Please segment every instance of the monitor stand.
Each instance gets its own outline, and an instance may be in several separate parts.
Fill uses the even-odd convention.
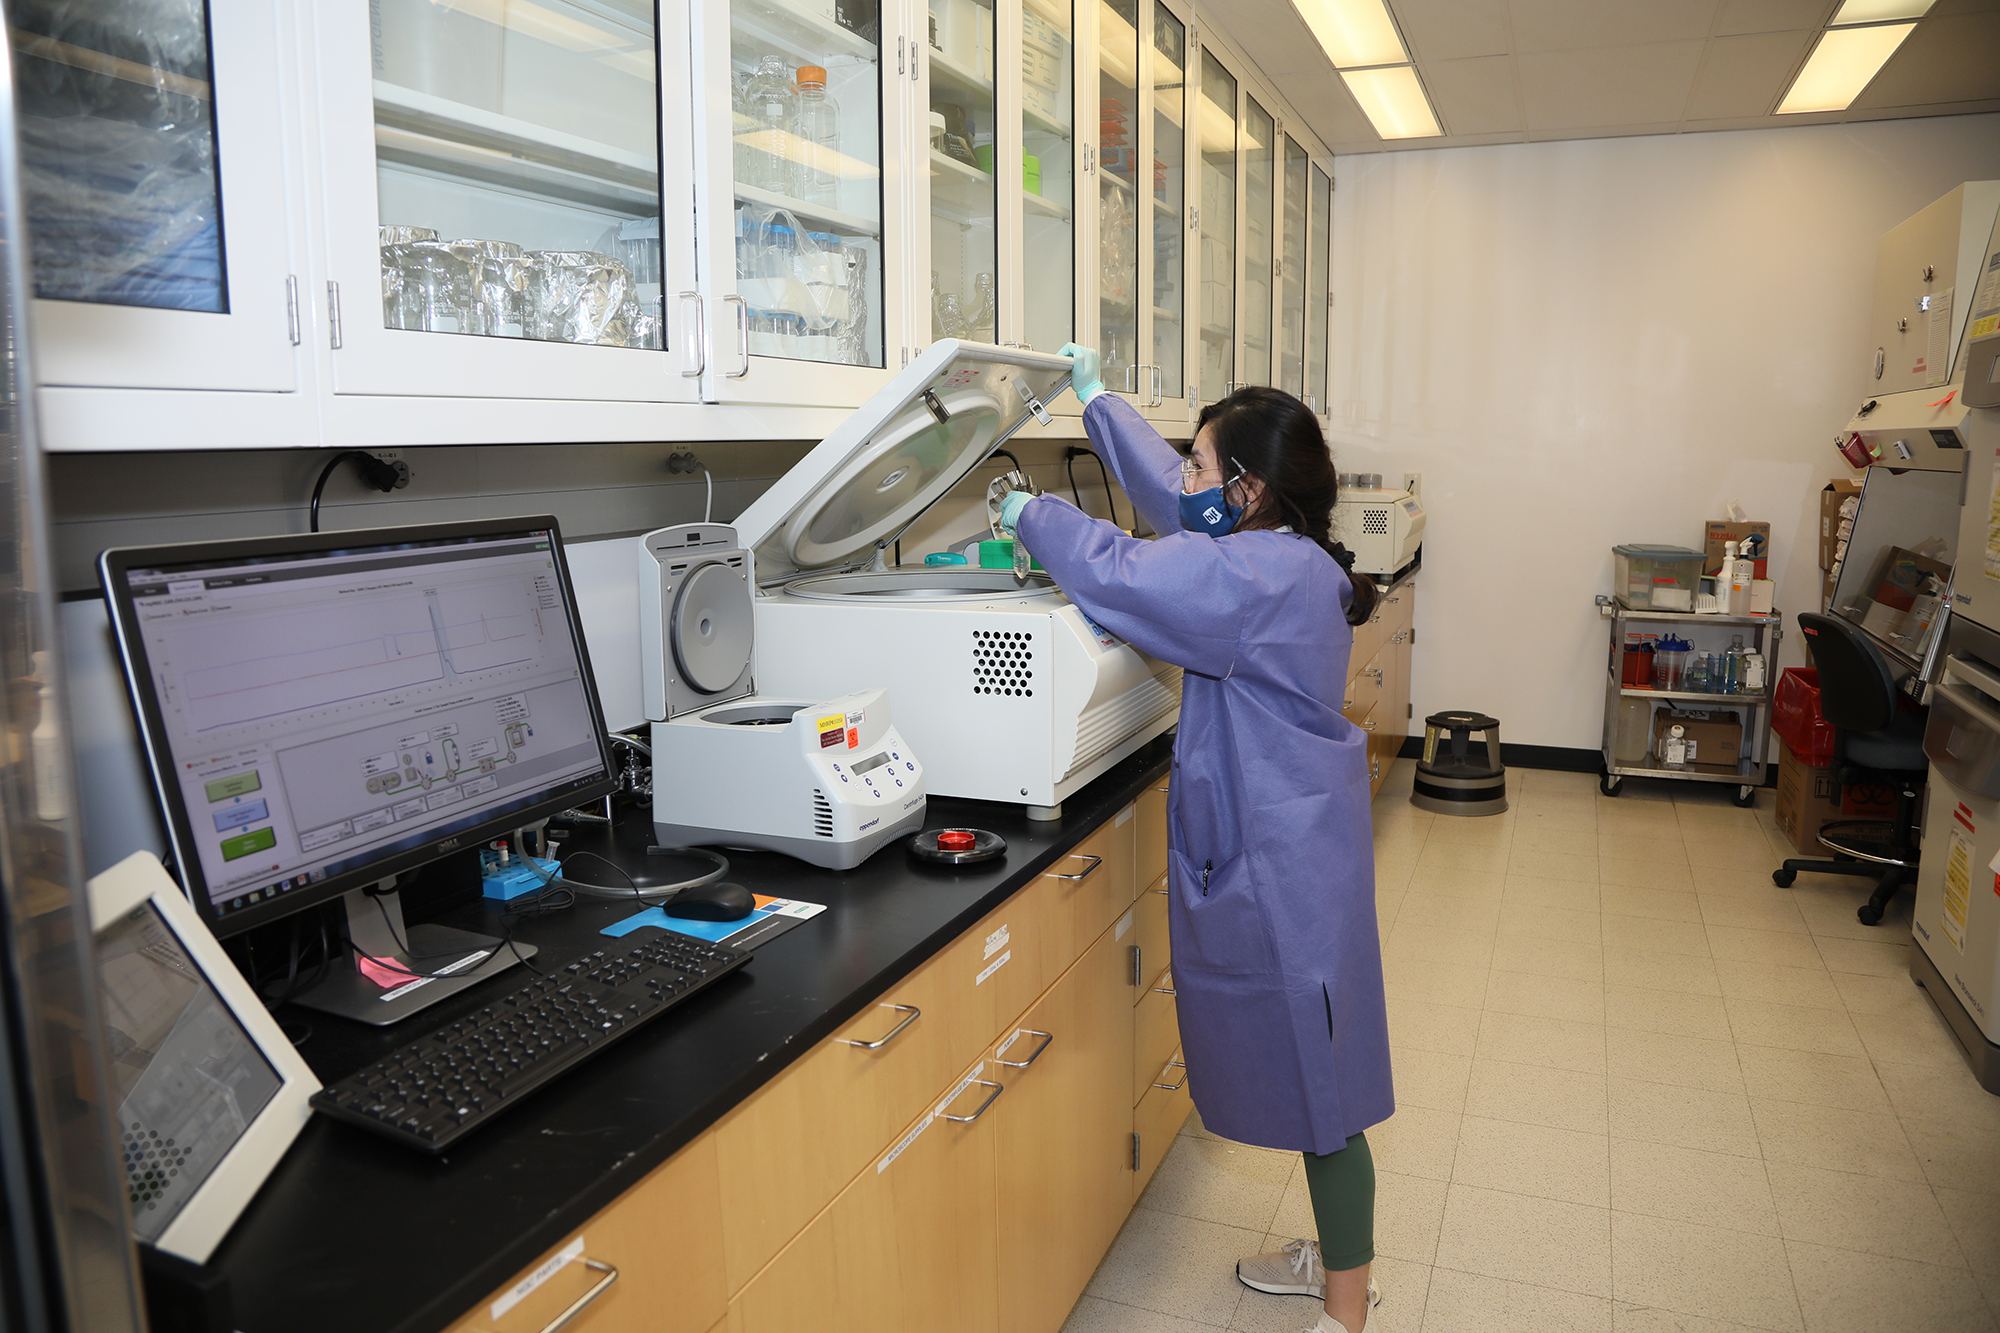
[[[327,977],[293,997],[293,1003],[374,1026],[387,1026],[493,976],[538,952],[533,944],[508,943],[496,937],[438,925],[406,926],[392,880],[385,880],[373,889],[351,889],[342,897],[352,949]],[[356,952],[415,974],[409,981],[384,986],[361,972]]]

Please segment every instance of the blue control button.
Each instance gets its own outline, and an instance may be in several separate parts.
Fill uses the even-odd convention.
[[[841,774],[841,782],[846,783],[850,781],[849,777],[845,774]]]
[[[906,762],[906,769],[913,772],[915,768],[914,762]]]

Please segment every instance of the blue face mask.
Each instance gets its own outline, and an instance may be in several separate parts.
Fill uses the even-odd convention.
[[[1241,507],[1231,506],[1225,497],[1225,487],[1217,487],[1193,494],[1180,494],[1179,509],[1183,528],[1189,531],[1219,537],[1232,531],[1242,512]]]

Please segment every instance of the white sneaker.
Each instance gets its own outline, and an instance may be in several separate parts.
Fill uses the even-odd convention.
[[[1273,1294],[1309,1295],[1324,1301],[1325,1293],[1324,1273],[1317,1240],[1299,1238],[1286,1243],[1279,1251],[1266,1253],[1238,1261],[1237,1270],[1239,1281],[1253,1289]],[[1379,1290],[1371,1279],[1368,1288],[1368,1301],[1371,1309],[1381,1301]]]
[[[1322,1312],[1318,1321],[1301,1333],[1350,1333],[1342,1322]],[[1371,1283],[1371,1302],[1361,1333],[1374,1333],[1374,1303],[1377,1298]]]

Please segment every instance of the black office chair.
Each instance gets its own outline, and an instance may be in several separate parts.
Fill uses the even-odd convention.
[[[1791,887],[1799,871],[1876,877],[1877,885],[1868,902],[1856,911],[1861,923],[1876,926],[1901,887],[1914,882],[1919,858],[1918,795],[1929,766],[1923,750],[1924,713],[1899,711],[1899,694],[1888,661],[1857,627],[1833,617],[1805,612],[1797,618],[1818,668],[1822,711],[1835,730],[1833,776],[1843,787],[1852,784],[1894,785],[1898,795],[1893,820],[1838,820],[1822,826],[1818,842],[1835,854],[1832,860],[1787,859],[1771,878],[1778,887]]]

